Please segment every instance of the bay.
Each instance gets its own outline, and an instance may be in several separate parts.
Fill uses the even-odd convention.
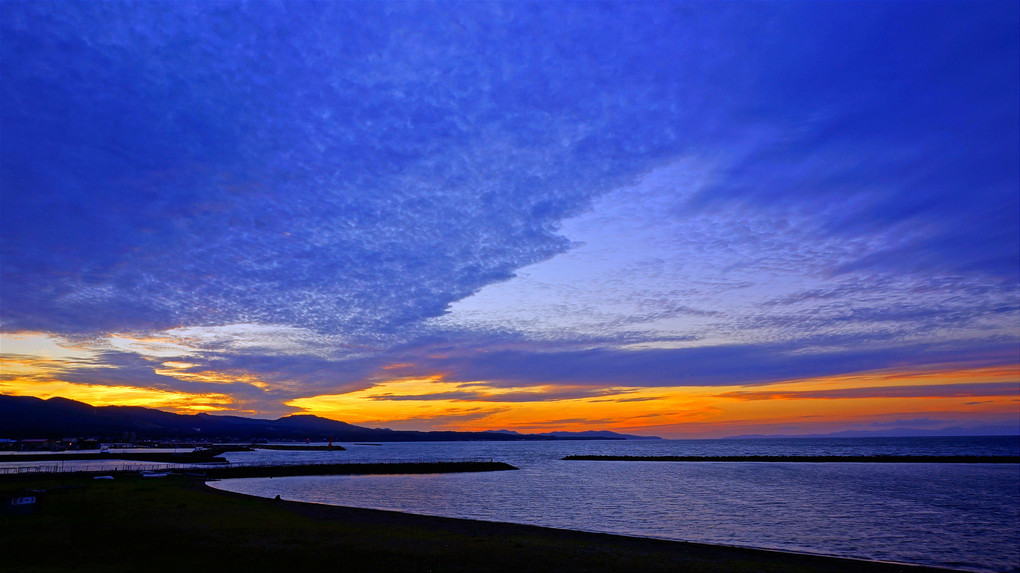
[[[211,483],[214,487],[246,494],[299,501],[451,517],[519,523],[560,528],[941,566],[973,571],[1020,571],[1020,464],[975,464],[727,462],[608,462],[562,461],[565,455],[1017,455],[1017,437],[962,437],[958,438],[847,438],[704,440],[383,443],[378,445],[345,444],[345,452],[295,452],[265,451],[228,453],[231,463],[271,463],[341,459],[353,461],[424,461],[482,458],[508,462],[521,470],[504,472],[402,476],[321,476],[227,480]]]

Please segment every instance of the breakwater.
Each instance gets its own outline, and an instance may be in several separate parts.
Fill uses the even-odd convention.
[[[382,462],[335,462],[276,464],[255,463],[251,464],[211,465],[183,464],[140,465],[124,464],[112,467],[99,467],[79,466],[72,468],[65,468],[58,464],[39,466],[0,468],[0,481],[23,478],[29,475],[34,478],[56,477],[71,474],[87,476],[116,476],[136,475],[140,473],[179,473],[207,479],[219,479],[324,475],[386,475],[479,472],[517,470],[515,466],[489,459],[443,460],[394,460]]]
[[[142,462],[167,463],[227,463],[226,459],[220,456],[220,453],[194,452],[166,453],[93,453],[85,454],[71,453],[41,454],[22,454],[6,455],[0,458],[1,462],[44,462],[75,461],[79,462],[98,461],[111,461],[116,460]]]
[[[344,451],[347,449],[338,445],[291,445],[269,444],[260,444],[251,447],[251,449],[258,450],[291,451]]]
[[[789,455],[712,456],[638,456],[616,455],[568,455],[561,459],[568,461],[642,461],[665,462],[769,462],[848,463],[1002,463],[1013,464],[1020,463],[1020,456],[983,456],[961,455],[852,455],[848,456],[832,455],[799,456]]]
[[[248,466],[215,467],[204,469],[206,479],[221,479],[263,477],[277,477],[323,475],[376,475],[452,473],[502,471],[519,469],[509,463],[490,461],[408,462],[360,463],[338,463]]]
[[[193,450],[166,452],[141,452],[127,451],[77,452],[27,453],[5,454],[0,457],[0,462],[9,462],[100,461],[118,460],[142,462],[169,463],[226,463],[226,459],[221,457],[224,453],[253,451],[251,446],[216,446],[214,447],[201,447]]]

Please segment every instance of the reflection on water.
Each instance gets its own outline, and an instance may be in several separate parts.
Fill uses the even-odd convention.
[[[563,455],[593,453],[643,455],[700,454],[704,455],[779,454],[789,447],[804,455],[819,453],[881,453],[892,448],[899,453],[957,453],[925,443],[926,452],[898,443],[862,445],[836,444],[763,444],[693,445],[689,442],[594,442],[390,444],[369,448],[350,445],[348,459],[437,458],[488,456],[522,467],[521,471],[417,476],[339,476],[233,480],[217,482],[215,487],[269,497],[424,514],[521,523],[573,529],[799,551],[854,557],[936,565],[980,571],[1007,571],[1020,563],[1020,467],[1014,464],[698,463],[560,461]],[[1015,440],[988,445],[993,454],[1009,453]]]

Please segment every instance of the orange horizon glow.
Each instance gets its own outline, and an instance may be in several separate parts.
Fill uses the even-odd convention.
[[[400,376],[412,364],[396,363],[383,366],[361,383],[363,388],[343,393],[302,396],[279,403],[270,393],[294,396],[299,384],[260,378],[258,374],[237,370],[216,370],[187,359],[159,356],[159,348],[145,347],[152,372],[167,380],[157,388],[123,381],[103,383],[102,369],[115,367],[96,361],[97,351],[41,333],[4,334],[4,355],[0,356],[0,393],[18,396],[62,397],[97,406],[140,406],[182,413],[210,412],[239,415],[306,413],[354,424],[398,429],[473,431],[505,429],[527,432],[603,430],[653,435],[710,437],[747,433],[799,433],[842,430],[855,425],[917,419],[934,419],[973,424],[1002,423],[1020,418],[1020,364],[985,367],[932,367],[898,370],[892,369],[790,380],[776,383],[656,387],[562,384],[504,386],[490,381],[451,381],[448,374],[438,372],[416,377]],[[73,371],[90,372],[87,381],[65,379]],[[164,338],[151,338],[144,342],[160,345],[172,343]],[[174,388],[175,381],[204,392]],[[247,409],[265,395],[260,410]],[[245,388],[244,400],[234,394]]]
[[[500,401],[501,396],[520,392],[522,388],[494,388],[481,383],[444,382],[442,375],[385,381],[367,389],[343,394],[314,396],[287,401],[287,405],[313,415],[354,423],[402,427],[414,423],[434,429],[465,431],[504,429],[528,432],[588,430],[594,428],[625,432],[726,433],[741,427],[767,427],[811,424],[837,427],[862,421],[873,422],[888,418],[946,416],[956,420],[1008,419],[1020,412],[1018,367],[1002,366],[965,369],[938,369],[901,372],[881,371],[788,381],[777,384],[638,388],[634,387],[607,388],[598,396],[541,401],[542,388],[528,387],[535,401]],[[944,387],[948,385],[964,387],[956,395],[815,397],[810,392],[829,392],[908,387]],[[442,398],[464,389],[483,389],[472,399]],[[1002,384],[1000,395],[977,385]],[[768,399],[747,399],[753,393],[769,394]],[[983,391],[970,395],[965,390],[969,384]],[[554,392],[564,387],[547,386],[545,391]]]
[[[135,406],[158,409],[178,413],[227,412],[238,412],[233,407],[236,403],[229,395],[218,393],[190,393],[124,385],[81,384],[57,380],[48,381],[32,381],[30,386],[19,385],[14,381],[0,381],[0,394],[15,396],[29,396],[45,399],[57,397],[69,399],[95,406]]]

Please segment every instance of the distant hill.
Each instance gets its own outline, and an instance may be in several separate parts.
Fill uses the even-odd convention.
[[[876,431],[851,430],[820,434],[805,434],[801,435],[787,434],[753,434],[729,436],[722,439],[767,439],[790,438],[877,438],[900,437],[950,437],[973,436],[1017,436],[1020,432],[1020,427],[1007,425],[993,426],[984,426],[965,428],[957,426],[934,430],[900,427]]]
[[[488,431],[487,433],[492,433],[522,436],[545,437],[555,439],[586,439],[603,440],[607,439],[620,440],[657,440],[662,438],[655,436],[642,436],[618,433],[604,430],[600,431],[567,432],[561,431],[533,434],[522,434],[515,431],[505,429]]]
[[[155,440],[178,439],[219,441],[284,440],[339,441],[465,441],[472,440],[505,441],[573,439],[635,439],[641,437],[605,432],[522,434],[510,431],[464,432],[442,431],[424,432],[362,427],[311,415],[294,415],[272,420],[223,415],[197,414],[191,415],[171,413],[142,407],[112,406],[97,407],[64,398],[41,398],[0,395],[0,438],[18,439],[35,438],[98,437],[109,441],[124,440],[128,435],[137,440]]]

